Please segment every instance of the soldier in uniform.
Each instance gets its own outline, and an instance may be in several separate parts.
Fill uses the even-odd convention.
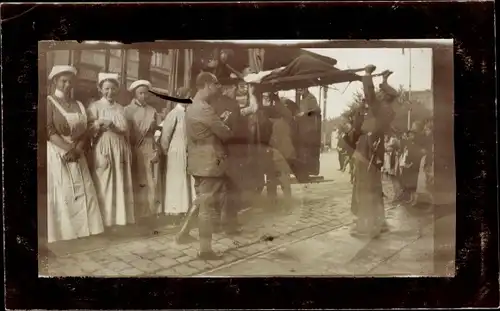
[[[209,102],[220,91],[217,79],[212,73],[202,72],[197,76],[196,83],[198,91],[194,97],[193,102],[186,110],[186,130],[188,145],[188,173],[195,178],[195,189],[197,196],[194,204],[199,208],[198,223],[200,242],[200,249],[199,258],[205,260],[219,260],[220,256],[213,251],[211,243],[214,224],[219,222],[219,211],[225,199],[226,191],[226,181],[227,153],[223,143],[233,136],[233,132],[227,124],[228,118],[221,119]],[[189,231],[190,225],[196,213],[192,212],[188,215],[188,219],[177,237],[177,242],[181,243],[190,240]]]

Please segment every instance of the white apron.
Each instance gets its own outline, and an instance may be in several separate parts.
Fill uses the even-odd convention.
[[[47,170],[48,182],[47,186],[48,208],[47,214],[48,220],[48,243],[63,240],[69,240],[102,233],[104,229],[96,193],[85,157],[82,155],[77,162],[66,163],[63,158],[66,152],[48,140],[47,145]],[[66,119],[71,131],[70,137],[61,136],[67,143],[72,143],[72,137],[78,137],[86,130],[87,120],[85,109],[82,104],[77,102],[82,113],[67,113],[56,100],[49,96],[48,98]]]
[[[187,213],[192,203],[192,196],[195,196],[192,178],[187,172],[187,147],[185,121],[184,111],[180,106],[176,106],[167,116],[163,122],[164,131],[161,135],[166,135],[170,140],[168,144],[167,157],[167,165],[165,177],[165,182],[164,205],[163,212],[168,215],[178,215],[183,213]]]
[[[118,225],[126,225],[135,223],[134,204],[134,199],[131,164],[132,162],[132,154],[127,137],[110,131],[105,131],[100,136],[92,147],[93,171],[94,181],[99,200],[99,204],[103,215],[103,222],[106,227],[110,227]],[[112,121],[119,128],[123,130],[127,130],[127,122],[122,108],[119,103],[114,103],[113,106],[100,105],[101,102],[91,104],[90,110],[97,108],[97,118]]]

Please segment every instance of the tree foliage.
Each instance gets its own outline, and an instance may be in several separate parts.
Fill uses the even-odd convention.
[[[428,118],[432,117],[432,111],[426,108],[424,104],[417,100],[409,100],[409,92],[400,86],[398,90],[399,95],[393,107],[394,107],[396,114],[395,119],[392,124],[395,128],[402,130],[407,129],[407,120],[408,112],[411,108],[411,118],[412,122],[417,121],[422,121]],[[358,90],[353,96],[352,100],[346,109],[339,118],[344,120],[349,118],[354,112],[356,108],[363,104],[364,94]],[[382,95],[380,90],[377,91],[377,97]]]
[[[398,93],[399,95],[396,102],[393,106],[396,114],[394,121],[392,122],[392,126],[399,131],[407,130],[408,112],[411,107],[411,122],[419,121],[423,121],[428,118],[432,117],[432,111],[426,108],[425,105],[417,100],[409,100],[409,92],[402,87],[404,86],[399,86]],[[356,91],[353,95],[353,97],[347,108],[339,117],[330,119],[325,122],[323,126],[323,130],[327,137],[331,137],[331,133],[336,129],[341,128],[346,122],[350,122],[349,120],[354,113],[356,108],[363,104],[364,96],[363,91]],[[377,96],[381,95],[381,91],[377,90]]]

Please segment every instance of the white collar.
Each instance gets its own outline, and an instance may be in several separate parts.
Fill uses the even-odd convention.
[[[183,106],[181,105],[183,104],[178,103],[175,108],[180,110],[185,111],[185,107]]]
[[[137,106],[142,107],[146,107],[146,104],[141,103],[140,101],[134,98],[134,101]]]
[[[107,103],[111,105],[113,105],[117,103],[116,101],[111,101],[113,102],[108,101],[104,96],[103,98],[102,96],[101,101]]]
[[[65,96],[63,92],[58,89],[56,89],[54,93],[54,96],[60,99],[64,99]]]

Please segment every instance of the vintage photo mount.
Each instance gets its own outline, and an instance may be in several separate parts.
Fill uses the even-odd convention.
[[[120,4],[3,5],[2,14],[2,127],[4,166],[4,206],[6,309],[102,309],[261,308],[327,308],[498,307],[498,208],[497,204],[495,76],[493,2],[471,3],[400,4],[395,8],[389,3],[369,7],[365,5],[317,3],[309,5],[299,4]],[[456,272],[453,278],[161,278],[150,279],[38,278],[38,257],[44,255],[37,242],[37,213],[44,212],[36,209],[40,197],[41,177],[44,173],[37,170],[37,158],[40,154],[39,129],[37,49],[39,40],[97,40],[144,43],[159,40],[220,39],[351,39],[380,38],[395,39],[454,38],[453,48],[433,45],[434,98],[447,104],[434,108],[435,131],[440,131],[435,144],[436,159],[435,178],[456,178]],[[395,45],[368,41],[319,42],[315,47],[331,47],[342,43],[344,47]],[[435,237],[435,255],[446,255],[446,245],[440,245],[439,237]],[[445,202],[441,207],[444,213],[447,207]]]

